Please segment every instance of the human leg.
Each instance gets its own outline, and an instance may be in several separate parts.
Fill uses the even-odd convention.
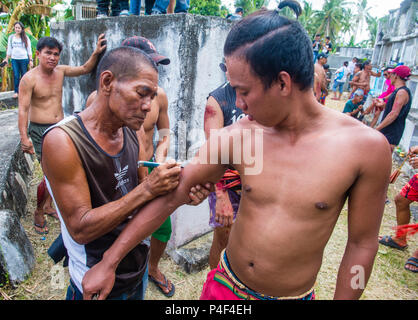
[[[141,1],[142,0],[130,0],[129,3],[129,13],[132,15],[140,15]]]
[[[98,16],[101,15],[109,16],[109,0],[96,0],[97,6],[97,12]]]
[[[128,16],[129,14],[129,0],[119,0],[119,8],[120,12],[119,15],[122,16]]]
[[[399,226],[408,224],[410,220],[411,215],[410,210],[410,204],[415,201],[418,201],[418,174],[415,174],[405,185],[398,194],[395,198],[396,211],[397,225]],[[404,236],[387,236],[379,237],[379,243],[396,249],[403,250],[407,247],[406,235]]]
[[[174,13],[187,13],[188,10],[190,5],[189,4],[189,0],[176,0],[176,5],[174,11]]]
[[[145,14],[147,15],[151,15],[153,6],[154,6],[155,2],[155,0],[145,0]]]
[[[156,0],[152,9],[152,14],[166,14],[167,10],[166,12],[169,2],[169,0]]]
[[[120,5],[120,1],[118,0],[112,0],[111,3],[111,16],[119,16],[121,11]]]
[[[20,78],[19,67],[18,61],[15,59],[11,59],[13,75],[14,85],[14,91],[17,96],[18,91],[19,83]]]
[[[174,294],[175,290],[174,286],[169,279],[168,280],[160,270],[158,266],[160,260],[166,248],[168,240],[170,239],[172,230],[171,227],[171,221],[170,217],[151,235],[150,253],[148,267],[149,279],[154,282],[163,294],[170,297]]]

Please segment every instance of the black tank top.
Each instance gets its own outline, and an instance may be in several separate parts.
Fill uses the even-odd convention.
[[[85,172],[90,192],[92,208],[96,208],[108,203],[119,199],[135,188],[139,184],[137,166],[139,151],[139,144],[135,131],[123,126],[123,148],[116,156],[109,155],[99,146],[86,129],[80,117],[77,114],[73,120],[57,125],[70,136],[77,150]],[[145,272],[148,260],[148,245],[141,243],[128,253],[119,265],[116,271],[116,278],[114,286],[109,296],[111,298],[132,290],[140,283]],[[84,245],[86,265],[89,269],[100,261],[105,251],[112,245],[136,211],[133,211],[131,216],[113,230],[88,244]],[[71,247],[66,249],[70,251]]]
[[[211,96],[217,101],[220,106],[223,113],[224,121],[224,127],[230,125],[244,117],[245,115],[241,109],[237,108],[235,104],[236,98],[236,93],[228,81],[222,85],[210,93],[209,92],[209,96]]]
[[[396,95],[399,90],[403,89],[407,91],[409,98],[408,103],[402,107],[400,112],[398,116],[392,123],[381,130],[381,131],[392,145],[398,145],[402,137],[404,131],[406,119],[411,107],[411,94],[410,90],[406,86],[402,86],[394,91],[390,96],[387,101],[382,120],[383,121],[386,117],[392,110],[394,101],[395,101]]]

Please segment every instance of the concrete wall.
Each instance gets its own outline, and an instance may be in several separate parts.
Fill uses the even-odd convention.
[[[143,36],[151,40],[160,53],[170,58],[171,62],[168,66],[159,66],[159,84],[167,93],[169,105],[168,109],[171,133],[169,156],[182,161],[190,159],[204,141],[203,120],[207,94],[225,81],[225,76],[218,67],[223,57],[223,45],[232,23],[221,18],[181,14],[170,15],[115,17],[105,19],[76,21],[54,24],[50,33],[65,45],[61,56],[61,64],[82,65],[93,51],[99,34],[105,32],[109,49],[119,46],[123,39],[134,35]],[[172,215],[173,233],[170,245],[177,247],[208,231],[209,212],[207,200],[198,207],[182,206]],[[63,104],[66,115],[82,110],[88,96],[95,88],[94,81],[95,75],[87,75],[76,78],[67,78],[64,83]]]

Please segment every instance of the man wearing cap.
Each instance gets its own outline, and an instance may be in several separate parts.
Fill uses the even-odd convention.
[[[357,89],[354,93],[353,98],[347,101],[344,108],[343,113],[347,114],[357,119],[359,118],[363,106],[361,103],[364,93],[362,89]]]
[[[167,96],[163,88],[158,87],[157,94],[151,105],[151,109],[146,118],[140,130],[137,131],[137,136],[139,140],[141,148],[140,160],[153,161],[161,163],[165,162],[169,146],[170,128],[168,114],[168,103]],[[162,274],[158,267],[158,264],[164,252],[171,235],[172,230],[170,217],[152,234],[151,240],[149,263],[149,279],[156,284],[158,289],[165,295],[169,297],[173,296],[175,292],[174,284]],[[137,48],[147,53],[157,65],[168,65],[170,62],[169,58],[159,54],[153,44],[146,37],[134,36],[124,40],[121,44],[123,46],[128,46]],[[159,141],[154,155],[153,139],[155,126],[157,126],[159,137]],[[139,169],[141,181],[153,170],[143,167]],[[86,107],[91,104],[96,95],[96,90],[87,98]]]
[[[376,104],[378,108],[377,112],[380,114],[384,108],[384,112],[382,120],[376,128],[379,131],[384,134],[391,146],[391,150],[393,151],[396,145],[398,145],[402,137],[405,126],[405,121],[411,107],[411,93],[409,89],[406,85],[406,81],[410,78],[411,72],[409,67],[403,65],[388,70],[390,82],[395,86],[395,91],[391,94],[386,103],[381,99],[377,100]]]
[[[227,17],[227,19],[233,21],[242,19],[244,10],[243,9],[242,7],[238,7],[237,9],[236,7],[235,14],[232,14]]]

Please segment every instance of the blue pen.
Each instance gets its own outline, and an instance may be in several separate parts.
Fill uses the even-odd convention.
[[[138,167],[142,167],[155,168],[162,164],[161,163],[148,161],[138,161],[137,163]],[[180,166],[183,167],[184,167],[185,164],[184,163],[180,163]]]

